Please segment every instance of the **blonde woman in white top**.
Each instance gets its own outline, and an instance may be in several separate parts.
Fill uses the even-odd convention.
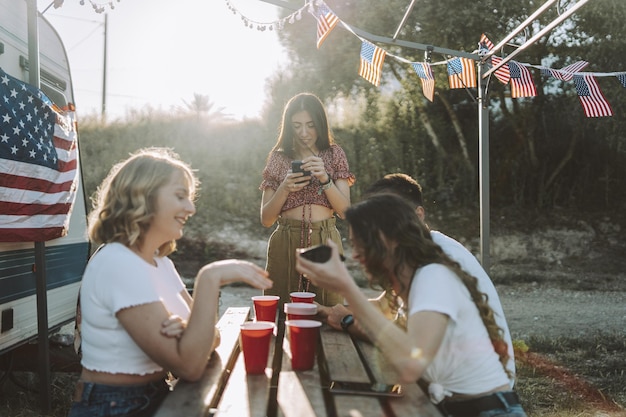
[[[113,168],[98,190],[94,209],[90,216],[89,232],[92,242],[104,245],[91,259],[84,273],[81,291],[82,369],[69,416],[74,417],[134,416],[152,416],[169,390],[166,379],[170,373],[187,380],[198,380],[203,373],[207,360],[220,340],[215,327],[220,286],[239,280],[259,289],[269,289],[272,284],[263,268],[245,261],[228,260],[211,263],[201,268],[196,277],[192,298],[187,291],[173,264],[166,256],[175,251],[175,242],[182,236],[185,223],[195,213],[194,198],[198,182],[191,168],[167,148],[142,149]]]

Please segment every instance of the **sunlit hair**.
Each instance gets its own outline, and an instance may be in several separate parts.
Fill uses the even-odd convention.
[[[384,192],[397,194],[405,198],[409,201],[416,207],[423,206],[422,186],[414,179],[403,173],[393,173],[387,175],[371,184],[364,193],[365,197]]]
[[[89,235],[92,241],[98,244],[116,242],[121,243],[129,247],[141,246],[144,235],[149,228],[156,209],[156,200],[159,189],[169,183],[176,172],[182,173],[189,191],[189,195],[192,201],[199,183],[193,171],[186,163],[182,162],[177,154],[166,148],[145,148],[134,153],[126,160],[115,165],[98,188],[92,200],[94,210],[89,214]],[[177,248],[174,240],[162,245],[158,251],[158,256],[167,256]]]
[[[278,139],[272,151],[280,151],[293,159],[295,155],[294,150],[294,144],[295,132],[292,126],[291,120],[294,115],[302,111],[306,111],[313,121],[317,132],[317,139],[315,145],[319,151],[329,148],[334,142],[334,138],[330,129],[326,112],[320,99],[316,96],[310,93],[300,93],[290,99],[284,109]]]
[[[489,305],[487,295],[478,290],[478,280],[464,271],[457,262],[448,257],[432,239],[429,230],[420,220],[415,210],[407,200],[396,194],[382,192],[348,208],[345,215],[350,228],[353,243],[364,260],[364,265],[372,288],[385,290],[391,306],[397,312],[400,302],[391,285],[390,274],[400,277],[408,268],[410,272],[409,280],[405,285],[410,288],[415,272],[419,268],[434,263],[443,264],[452,270],[467,288],[479,311],[482,320],[505,371],[510,378],[510,372],[506,367],[509,358],[507,345],[503,338],[504,331],[496,323],[493,311]],[[395,243],[395,249],[390,253],[390,241]],[[389,257],[394,261],[391,267],[385,261]]]

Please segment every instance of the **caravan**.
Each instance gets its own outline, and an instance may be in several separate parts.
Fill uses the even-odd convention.
[[[86,208],[80,164],[78,162],[78,186],[67,235],[44,243],[45,273],[47,285],[48,329],[53,330],[72,321],[75,316],[77,294],[90,249],[86,231]],[[35,242],[0,242],[0,355],[36,338],[38,333]],[[74,101],[71,76],[66,51],[59,35],[46,19],[38,14],[39,42],[40,88],[56,105],[63,109],[72,108]],[[0,0],[0,68],[5,73],[24,82],[29,82],[29,58],[27,12],[27,2],[23,0]],[[3,119],[0,114],[0,137],[6,127],[1,123]],[[12,187],[7,183],[0,183],[0,187]],[[0,214],[0,230],[4,220]]]

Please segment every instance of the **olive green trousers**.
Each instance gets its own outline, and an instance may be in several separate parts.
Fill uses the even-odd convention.
[[[280,295],[280,304],[282,312],[282,305],[286,302],[290,302],[290,293],[297,291],[308,291],[316,293],[315,301],[322,305],[331,306],[337,304],[343,304],[344,298],[340,295],[317,287],[302,277],[295,269],[296,253],[297,248],[306,247],[310,237],[310,247],[326,242],[329,238],[338,245],[340,251],[343,255],[343,250],[340,233],[336,227],[336,221],[334,217],[329,219],[308,224],[301,221],[297,220],[279,218],[278,225],[270,237],[268,244],[266,269],[269,273],[269,277],[273,282],[273,288],[264,291],[264,295]]]

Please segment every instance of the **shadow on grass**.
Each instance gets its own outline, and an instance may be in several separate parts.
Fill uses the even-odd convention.
[[[626,394],[623,389],[626,384],[626,334],[608,333],[599,333],[585,337],[552,339],[544,337],[531,337],[527,344],[517,341],[516,346],[517,383],[516,388],[529,416],[626,416]]]

